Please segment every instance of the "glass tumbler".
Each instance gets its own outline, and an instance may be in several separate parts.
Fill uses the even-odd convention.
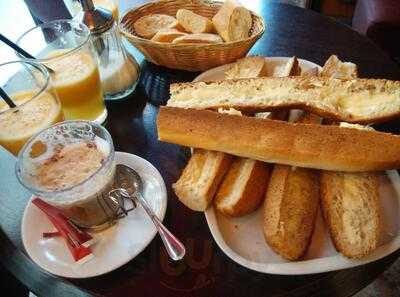
[[[24,144],[31,136],[48,127],[55,123],[62,121],[63,117],[61,106],[56,93],[53,88],[47,69],[40,64],[32,61],[14,61],[0,64],[0,86],[10,97],[17,107],[11,108],[0,98],[0,144],[16,156]]]
[[[51,22],[45,23],[33,28],[26,32],[17,40],[17,44],[25,50],[37,58],[38,61],[51,69],[50,72],[54,87],[60,99],[65,117],[68,120],[74,119],[85,120],[89,120],[99,123],[104,122],[107,116],[107,111],[105,107],[96,55],[90,39],[90,31],[84,24],[71,20],[56,20]]]
[[[113,189],[115,171],[114,148],[111,136],[106,129],[99,125],[89,121],[65,121],[44,130],[30,139],[19,153],[16,165],[16,175],[22,185],[48,203],[59,208],[73,222],[80,227],[98,230],[112,225],[116,220],[119,204],[113,205],[109,198],[109,193]]]

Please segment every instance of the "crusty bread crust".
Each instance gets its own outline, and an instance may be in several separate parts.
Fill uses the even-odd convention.
[[[246,215],[256,210],[262,203],[267,186],[271,169],[271,165],[266,163],[246,158],[236,158],[232,164],[221,185],[215,197],[215,205],[218,211],[228,216],[236,217]],[[260,116],[258,117],[280,120],[285,120],[288,116],[288,111],[280,111],[256,116]]]
[[[377,247],[380,235],[380,212],[379,189],[379,173],[374,172],[366,173],[353,173],[333,172],[321,171],[321,208],[333,242],[337,250],[347,257],[354,258],[359,258],[368,254]],[[357,77],[357,68],[354,64],[341,62],[334,54],[326,62],[320,74],[321,76],[349,78]]]
[[[261,204],[263,200],[268,182],[271,166],[263,162],[245,158],[237,158],[232,164],[221,185],[215,197],[214,204],[218,211],[228,216],[241,216],[246,215],[256,210]],[[267,74],[266,73],[265,57],[250,56],[239,60],[231,65],[230,69],[224,74],[229,78],[242,77],[255,77]],[[291,74],[298,74],[300,70],[298,66],[297,58],[293,56],[281,70],[274,74],[284,76]],[[258,117],[282,120],[286,119],[288,115],[288,111],[279,111],[281,112],[259,114],[255,115]]]
[[[237,41],[238,40],[243,40],[249,37],[249,33],[252,25],[252,17],[250,11],[240,5],[237,1],[233,0],[226,0],[223,4],[219,10],[212,19],[213,24],[215,29],[225,42]]]
[[[264,223],[263,227],[265,240],[273,250],[285,258],[291,260],[296,260],[302,257],[306,252],[311,241],[319,204],[319,173],[317,170],[281,165],[275,165],[272,171],[271,177],[264,203],[263,218]],[[308,113],[304,113],[296,119],[296,123],[312,124],[316,124],[320,123],[321,119],[314,115]]]
[[[163,29],[157,32],[151,39],[153,41],[166,43],[170,43],[171,42],[175,39],[179,37],[187,35],[188,34],[183,32],[176,30],[178,29],[171,28],[173,29]]]
[[[330,232],[332,240],[337,250],[345,256],[351,258],[360,258],[368,254],[378,246],[381,230],[379,190],[379,177],[377,173],[353,173],[333,172],[323,171],[321,174],[321,203],[325,221]]]
[[[136,21],[135,20],[134,27],[135,31],[138,35],[147,39],[151,39],[156,33],[162,29],[175,28],[178,26],[178,21],[173,17],[168,15],[162,14],[152,14],[143,16]]]
[[[232,156],[219,152],[195,149],[188,163],[182,173],[178,181],[172,185],[172,187],[179,200],[189,208],[196,211],[205,211],[214,197],[219,185],[230,166],[233,158]]]
[[[189,43],[200,44],[210,44],[221,43],[223,42],[220,36],[216,34],[208,33],[194,33],[192,34],[187,34],[183,36],[177,38],[172,41],[172,43],[177,44],[185,43],[191,44]]]
[[[193,33],[210,33],[212,32],[214,28],[213,24],[210,19],[207,18],[186,9],[179,9],[176,14],[176,17],[179,23],[185,30],[185,31]]]
[[[362,131],[357,129],[341,127],[291,123],[280,121],[216,113],[211,111],[161,107],[157,120],[158,136],[160,140],[187,146],[225,152],[231,154],[267,162],[303,167],[339,171],[370,171],[400,168],[400,136],[374,131]]]
[[[239,79],[211,82],[203,82],[172,84],[170,88],[171,98],[166,105],[176,107],[202,109],[233,108],[249,112],[254,111],[268,111],[280,108],[297,108],[306,110],[327,118],[354,123],[374,123],[386,120],[400,115],[400,81],[394,81],[379,79],[343,79],[309,76],[303,77],[293,76],[284,78],[268,77]]]
[[[318,171],[314,170],[283,165],[275,165],[272,172],[265,199],[263,213],[263,218],[264,222],[263,227],[265,240],[274,251],[289,260],[296,260],[300,258],[305,254],[310,243],[314,227],[319,204],[319,190]]]
[[[294,56],[290,58],[289,59],[284,68],[282,72],[283,73],[278,74],[277,77],[296,76],[301,75],[301,71],[302,71],[298,61],[297,57]]]
[[[358,66],[353,63],[340,61],[336,55],[331,55],[325,63],[319,75],[325,77],[339,78],[350,79],[357,78],[358,76],[358,71],[357,67]]]
[[[214,200],[214,204],[217,210],[225,215],[234,217],[241,216],[251,213],[259,207],[263,200],[268,183],[270,169],[269,165],[259,161],[242,158],[236,158],[233,162],[222,183],[218,191]]]
[[[265,76],[267,73],[267,69],[264,57],[256,56],[248,56],[238,60],[230,65],[229,69],[225,70],[225,79],[232,79],[243,78],[256,77]]]

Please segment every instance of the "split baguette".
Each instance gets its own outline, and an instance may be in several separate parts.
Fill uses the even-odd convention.
[[[194,210],[205,210],[211,202],[225,172],[230,165],[231,156],[218,152],[201,150],[199,149],[194,151],[192,156],[179,179],[173,186],[173,188],[178,197],[185,205]],[[247,213],[255,209],[260,203],[265,191],[269,170],[263,162],[246,159],[236,158],[233,165],[234,170],[229,170],[227,179],[223,181],[219,191],[217,207],[220,211],[233,216]],[[287,114],[283,112],[267,115],[277,119],[284,119]],[[234,114],[241,115],[240,111],[231,110],[220,110],[221,113]],[[296,65],[297,58],[292,58],[289,62],[292,67]],[[256,191],[250,191],[251,187],[257,185]],[[289,74],[291,67],[284,67]],[[252,75],[257,75],[254,71]],[[231,187],[234,183],[235,187]]]
[[[249,37],[249,33],[252,26],[252,18],[251,14],[249,10],[242,6],[236,1],[230,0],[226,0],[216,14],[212,19],[213,24],[216,30],[225,42],[229,42],[234,41],[247,39]]]
[[[241,216],[251,213],[259,207],[263,199],[268,183],[270,169],[266,163],[255,160],[244,158],[235,158],[218,191],[214,200],[214,204],[217,210],[225,215],[234,217]]]
[[[249,56],[237,60],[234,64],[233,62],[225,72],[225,79],[233,79],[252,78],[257,77],[268,76],[268,69],[266,61],[264,57],[258,56]],[[282,77],[300,75],[301,71],[297,57],[291,57],[285,65],[279,67],[275,67],[270,75],[274,77]]]
[[[283,257],[292,261],[301,258],[306,252],[311,241],[319,206],[320,197],[319,188],[319,171],[306,168],[295,167],[284,165],[275,165],[272,171],[270,180],[265,197],[263,213],[263,228],[265,240],[272,249]],[[319,117],[309,114],[305,114],[299,118],[296,122],[300,123],[315,124],[319,124],[321,119]]]
[[[379,191],[379,178],[377,173],[351,173],[323,171],[321,174],[321,193],[322,211],[333,242],[337,250],[345,256],[351,258],[360,258],[368,254],[378,246],[381,231]]]
[[[357,66],[353,63],[340,61],[336,55],[331,55],[325,63],[319,75],[323,77],[337,78],[348,79],[353,79],[358,77],[358,73]]]
[[[302,71],[297,58],[296,56],[289,58],[289,59],[285,65],[279,67],[275,67],[275,68],[272,74],[272,77],[279,77],[296,76],[301,75],[301,71]]]
[[[203,211],[207,209],[213,198],[223,177],[231,164],[233,157],[224,153],[199,149],[195,149],[188,163],[182,173],[179,179],[172,187],[180,201],[189,208],[196,211]]]
[[[234,217],[246,215],[256,210],[262,203],[268,183],[270,173],[271,165],[263,162],[246,158],[236,158],[225,176],[221,184],[214,200],[214,204],[217,210],[225,215]],[[258,70],[262,69],[265,65],[265,59],[262,57],[246,57],[233,64],[234,70],[229,74],[234,77],[237,75],[244,75],[247,77],[254,77],[261,74]],[[276,72],[276,75],[286,76],[297,71],[298,63],[297,58],[293,57],[287,63],[284,67],[280,68],[280,72]],[[264,118],[277,119],[283,120],[287,118],[287,111],[275,112],[262,115]]]
[[[303,167],[339,171],[368,171],[392,169],[400,167],[400,136],[374,131],[364,131],[356,129],[341,127],[292,123],[251,117],[222,114],[213,111],[185,109],[169,107],[161,107],[157,120],[158,136],[160,140],[186,146],[218,151],[267,162]]]
[[[242,58],[231,64],[229,68],[225,72],[225,79],[233,79],[246,78],[266,76],[267,74],[267,68],[264,57],[256,56],[247,56],[249,57]]]
[[[264,236],[267,243],[274,251],[289,260],[296,260],[302,257],[306,252],[311,241],[314,226],[319,204],[319,191],[318,172],[315,170],[297,167],[293,167],[284,165],[275,165],[272,172],[266,195],[264,204],[263,217],[264,222],[263,226]]]
[[[180,25],[183,27],[185,31],[192,33],[209,33],[213,31],[213,24],[210,19],[207,18],[197,14],[189,10],[185,9],[179,9],[176,14],[176,17]]]
[[[217,210],[225,215],[235,217],[246,215],[254,211],[262,204],[268,184],[271,169],[271,165],[260,161],[246,158],[235,158],[232,164],[224,178],[219,188],[214,201],[214,204]],[[283,120],[287,118],[287,114],[286,110],[281,112],[274,112],[264,116],[264,118],[277,119]]]
[[[244,111],[268,111],[280,108],[297,108],[306,110],[324,117],[347,122],[368,123],[386,120],[400,115],[400,81],[393,81],[381,79],[357,79],[345,80],[318,76],[294,77],[280,78],[268,77],[208,82],[201,82],[172,84],[170,88],[170,99],[166,105],[173,107],[201,109],[233,108]]]
[[[374,172],[366,173],[352,173],[321,171],[321,208],[327,226],[331,235],[332,240],[337,251],[350,258],[360,258],[370,253],[378,246],[380,237],[381,230],[379,190],[379,173]],[[341,61],[335,56],[331,56],[325,64],[320,74],[321,76],[336,77],[348,79],[357,77],[357,68],[355,64]],[[355,125],[347,124],[350,128]]]
[[[317,215],[320,197],[319,190],[319,173],[317,170],[276,164],[273,168],[271,175],[264,202],[263,213],[263,231],[265,240],[272,249],[286,259],[293,261],[299,259],[306,253],[311,241]],[[295,118],[297,123],[312,124],[320,124],[321,118],[308,113],[303,113],[299,118]],[[292,67],[291,75],[317,75],[318,71],[309,71],[305,73],[301,73],[297,60],[292,62],[293,66],[297,63],[297,67]],[[298,116],[298,113],[292,112],[289,118],[293,116]]]

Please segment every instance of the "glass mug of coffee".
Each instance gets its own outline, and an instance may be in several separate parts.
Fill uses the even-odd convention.
[[[80,227],[98,230],[103,229],[115,223],[120,209],[121,203],[110,198],[109,193],[113,190],[115,171],[114,148],[111,136],[106,129],[99,125],[88,121],[66,121],[50,127],[33,136],[25,145],[19,154],[16,166],[16,173],[20,183],[30,191],[48,203],[61,209],[70,220]]]

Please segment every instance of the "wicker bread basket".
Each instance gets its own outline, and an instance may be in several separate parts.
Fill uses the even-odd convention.
[[[164,0],[146,4],[130,10],[123,15],[119,23],[119,29],[129,42],[142,52],[146,59],[156,64],[171,68],[192,71],[203,71],[214,67],[232,62],[246,55],[255,42],[261,37],[265,29],[264,23],[261,17],[252,12],[252,16],[253,22],[249,37],[245,40],[216,44],[176,44],[155,42],[150,40],[139,37],[136,33],[133,25],[136,20],[145,15],[157,13],[175,16],[178,9],[184,8],[211,19],[217,12],[223,3],[218,1],[194,0],[176,0],[168,1]]]

